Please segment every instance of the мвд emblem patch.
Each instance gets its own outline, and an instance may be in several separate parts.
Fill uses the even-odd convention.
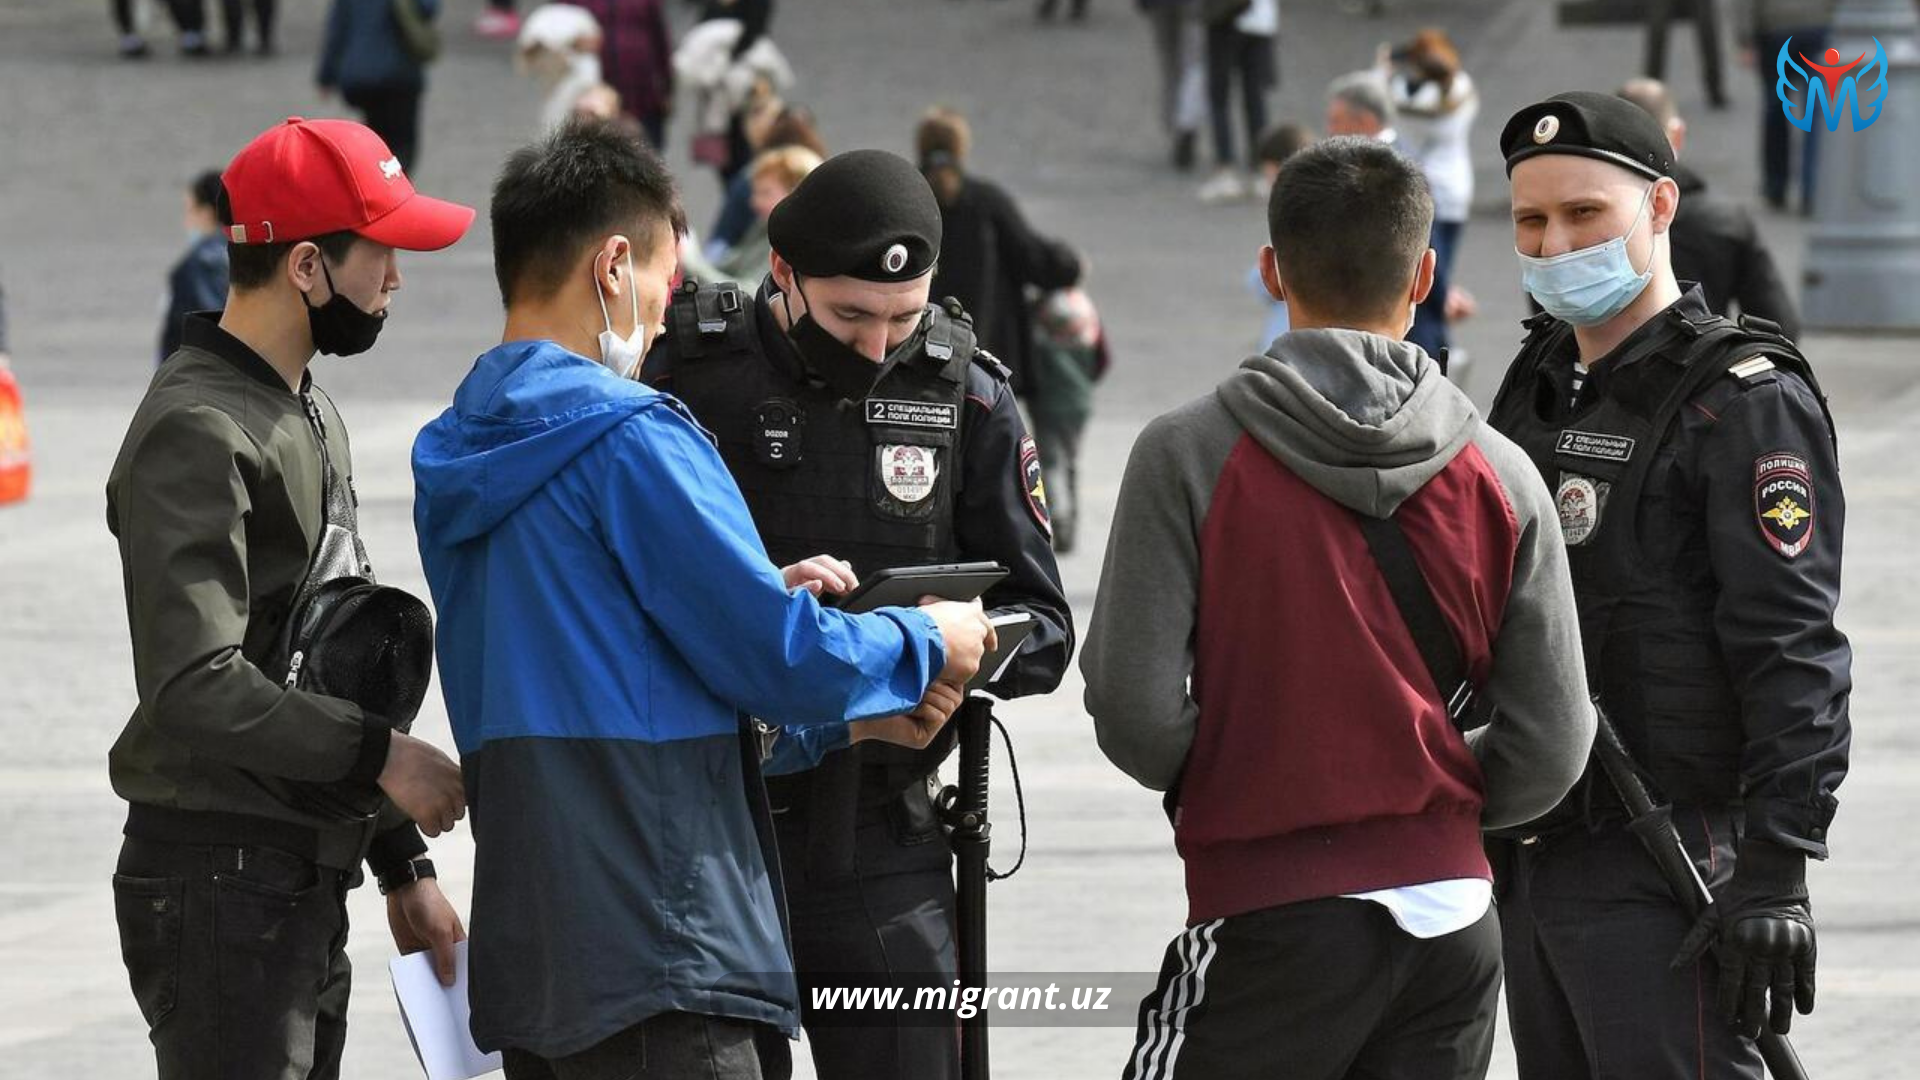
[[[1762,535],[1773,549],[1791,560],[1805,551],[1813,538],[1815,523],[1815,496],[1807,464],[1803,458],[1789,453],[1770,453],[1757,458],[1755,469],[1755,506],[1756,520]]]

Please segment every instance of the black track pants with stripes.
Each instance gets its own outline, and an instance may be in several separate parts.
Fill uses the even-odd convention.
[[[1427,940],[1402,932],[1386,909],[1371,901],[1337,898],[1291,904],[1194,925],[1169,946],[1156,989],[1142,1003],[1136,1043],[1122,1080],[1282,1080],[1476,1080],[1485,1076],[1491,1052],[1501,972],[1499,923],[1492,910],[1465,930]]]

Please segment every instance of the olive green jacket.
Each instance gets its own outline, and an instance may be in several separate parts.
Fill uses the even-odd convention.
[[[351,458],[346,432],[330,400],[306,379],[295,394],[266,361],[203,314],[187,318],[182,347],[162,363],[135,413],[107,484],[107,521],[121,555],[139,705],[108,756],[113,789],[132,805],[127,833],[180,842],[257,843],[292,849],[331,867],[352,867],[376,833],[375,867],[425,848],[416,830],[389,804],[374,824],[312,817],[274,796],[287,781],[376,783],[391,739],[389,726],[348,701],[287,689],[259,668],[275,650],[324,522],[321,443],[307,409],[317,416],[336,475],[351,484]]]

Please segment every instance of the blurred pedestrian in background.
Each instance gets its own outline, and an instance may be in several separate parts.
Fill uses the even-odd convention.
[[[972,318],[981,345],[1010,368],[1015,392],[1026,397],[1033,333],[1026,290],[1058,290],[1078,284],[1082,274],[1081,258],[1071,247],[1032,231],[1009,194],[998,185],[967,173],[966,162],[971,146],[971,129],[964,116],[950,108],[936,107],[926,113],[916,131],[916,155],[941,207],[943,246],[930,293],[936,299],[957,298]]]
[[[1473,178],[1469,138],[1479,107],[1477,91],[1461,64],[1457,49],[1443,30],[1429,27],[1418,32],[1407,44],[1384,51],[1387,82],[1395,109],[1396,148],[1418,164],[1428,180],[1434,203],[1434,224],[1430,243],[1436,254],[1435,285],[1419,306],[1408,339],[1436,358],[1449,346],[1447,306],[1454,260],[1471,206]]]
[[[1267,94],[1278,82],[1276,43],[1279,26],[1279,0],[1200,0],[1205,36],[1208,107],[1211,119],[1217,172],[1199,191],[1201,200],[1212,204],[1253,196],[1264,197],[1266,191],[1243,172],[1233,136],[1232,93],[1238,83],[1249,154],[1267,126]]]
[[[715,169],[724,190],[751,159],[753,152],[744,130],[745,118],[754,105],[768,97],[784,95],[794,83],[793,70],[782,53],[765,34],[771,11],[770,0],[709,0],[697,21],[671,55],[676,85],[692,93],[695,128],[689,152],[695,163]]]
[[[770,270],[769,256],[772,250],[767,231],[767,220],[775,206],[793,191],[806,176],[823,161],[822,156],[804,146],[784,146],[761,153],[743,175],[749,184],[752,221],[740,239],[715,258],[710,260],[690,235],[683,240],[679,263],[683,273],[700,282],[733,282],[753,291]]]
[[[1055,19],[1060,5],[1060,0],[1041,0],[1036,14],[1041,22],[1051,22]],[[1083,22],[1087,12],[1088,0],[1068,0],[1069,19],[1076,23]]]
[[[1741,64],[1755,70],[1762,90],[1757,96],[1762,122],[1762,194],[1774,210],[1786,210],[1794,167],[1794,134],[1776,96],[1776,57],[1790,39],[1795,53],[1818,58],[1827,46],[1835,0],[1734,0],[1734,37],[1743,44],[1739,54]],[[1816,183],[1819,130],[1817,124],[1799,136],[1798,170],[1802,213],[1811,213]],[[1804,107],[1805,87],[1793,96],[1796,112]]]
[[[118,52],[123,59],[141,59],[151,54],[145,39],[143,29],[150,16],[150,6],[146,0],[111,0],[111,10],[118,36]]]
[[[1314,142],[1315,136],[1311,130],[1300,124],[1286,123],[1277,126],[1266,133],[1256,148],[1255,157],[1261,181],[1269,190],[1277,178],[1285,161]],[[1287,301],[1273,297],[1266,287],[1257,257],[1249,270],[1247,280],[1249,288],[1267,312],[1260,338],[1255,345],[1255,351],[1264,353],[1275,339],[1290,329]]]
[[[257,55],[268,56],[275,52],[274,32],[277,12],[277,0],[221,0],[225,52],[236,55],[245,49],[245,33],[248,10],[252,13],[256,38],[255,45]]]
[[[316,80],[323,97],[337,90],[345,103],[362,114],[366,126],[374,130],[395,154],[401,170],[412,171],[418,154],[420,108],[426,85],[425,61],[402,30],[395,8],[406,3],[424,21],[437,17],[441,0],[334,0],[328,16]]]
[[[1082,288],[1072,287],[1043,294],[1035,308],[1035,329],[1028,409],[1033,421],[1033,434],[1042,466],[1052,482],[1045,494],[1056,553],[1066,554],[1074,550],[1081,509],[1077,479],[1078,454],[1081,437],[1092,413],[1094,384],[1104,376],[1110,364],[1109,346],[1097,310]]]
[[[547,3],[535,9],[522,23],[516,50],[516,67],[540,81],[547,91],[541,110],[541,125],[544,130],[559,126],[571,116],[581,95],[604,81],[600,52],[603,38],[602,23],[584,6],[567,3]]]
[[[664,153],[666,125],[673,107],[672,41],[664,10],[664,0],[580,0],[581,5],[596,18],[602,31],[599,55],[602,78],[618,92],[623,111],[638,122],[651,146]]]
[[[1709,309],[1720,314],[1757,316],[1778,325],[1786,336],[1797,340],[1801,327],[1799,314],[1755,221],[1746,208],[1709,191],[1705,180],[1682,160],[1688,130],[1663,82],[1639,77],[1622,87],[1618,95],[1641,107],[1663,125],[1676,159],[1672,172],[1681,196],[1669,233],[1671,257],[1677,279],[1700,284]]]
[[[487,6],[474,23],[474,32],[484,38],[503,41],[516,39],[521,29],[522,22],[516,10],[515,0],[487,0]]]
[[[196,176],[185,191],[184,227],[188,248],[170,270],[156,364],[170,356],[180,345],[183,317],[194,311],[216,311],[225,307],[229,278],[226,239],[221,233],[217,207],[221,191],[220,173],[209,169]]]
[[[1206,113],[1204,53],[1196,0],[1137,0],[1141,11],[1150,26],[1159,73],[1162,123],[1171,141],[1171,158],[1174,167],[1184,172],[1194,166],[1198,133]]]
[[[1354,135],[1370,138],[1392,145],[1399,139],[1395,128],[1396,114],[1386,86],[1378,71],[1360,70],[1341,75],[1329,83],[1326,95],[1327,105],[1325,124],[1327,137]]]
[[[743,123],[743,134],[756,155],[786,146],[804,147],[823,159],[828,156],[826,145],[819,135],[813,113],[806,107],[787,103],[776,96],[768,96],[752,105]],[[754,221],[750,177],[738,174],[728,185],[726,196],[705,244],[704,251],[709,258],[718,259],[730,248],[738,244]]]

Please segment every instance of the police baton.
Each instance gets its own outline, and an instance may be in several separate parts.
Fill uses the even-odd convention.
[[[1657,804],[1641,780],[1631,756],[1611,722],[1596,701],[1598,720],[1593,755],[1630,817],[1629,827],[1653,859],[1668,887],[1692,921],[1711,909],[1715,901],[1672,823],[1671,806]],[[1808,1080],[1807,1073],[1787,1037],[1764,1027],[1756,1042],[1768,1073],[1777,1080]]]
[[[986,891],[991,828],[988,817],[989,754],[992,729],[991,700],[979,694],[970,694],[955,715],[959,756],[957,784],[942,791],[943,815],[951,830],[949,840],[956,857],[956,924],[959,974],[963,987],[984,987],[986,979]],[[961,1080],[988,1080],[988,1009],[961,1020]]]

